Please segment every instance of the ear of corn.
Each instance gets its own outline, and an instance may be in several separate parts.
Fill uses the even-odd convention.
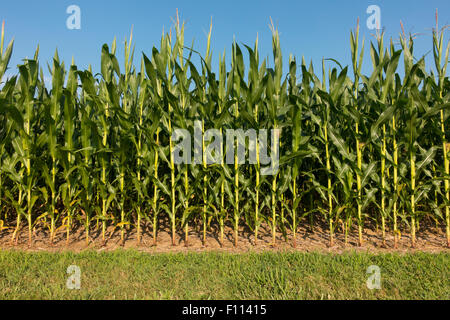
[[[285,236],[290,228],[294,247],[297,242],[297,228],[308,218],[311,224],[320,220],[326,221],[331,246],[341,225],[346,241],[353,223],[357,224],[359,245],[363,245],[364,225],[369,221],[380,223],[383,243],[392,229],[397,247],[401,228],[409,228],[413,247],[422,221],[429,218],[446,225],[447,242],[450,247],[449,150],[448,129],[450,82],[446,74],[450,45],[444,43],[443,30],[436,29],[431,37],[436,71],[428,72],[423,59],[414,60],[413,36],[401,35],[398,49],[391,39],[389,49],[384,47],[384,34],[379,34],[370,48],[373,70],[369,76],[361,73],[365,41],[360,42],[359,25],[351,35],[352,76],[348,68],[331,59],[322,62],[322,80],[316,75],[313,66],[290,56],[287,76],[283,72],[283,59],[279,31],[272,25],[273,58],[260,61],[258,43],[243,52],[235,40],[231,47],[231,66],[225,63],[225,52],[220,55],[218,73],[213,72],[212,25],[207,40],[207,50],[198,68],[191,57],[199,55],[193,47],[185,49],[184,26],[177,18],[173,34],[162,34],[160,47],[141,57],[139,69],[134,66],[133,35],[125,43],[124,69],[120,69],[116,54],[116,41],[101,48],[101,74],[95,77],[91,70],[78,70],[73,60],[67,69],[56,53],[50,68],[52,79],[51,89],[45,87],[37,50],[33,58],[18,66],[17,76],[5,78],[14,42],[4,48],[5,36],[3,25],[0,49],[0,227],[13,228],[12,241],[16,242],[24,220],[27,226],[29,245],[33,244],[33,228],[46,226],[51,243],[62,229],[68,243],[76,221],[81,221],[85,231],[86,244],[90,244],[90,231],[100,227],[103,242],[118,228],[122,244],[127,240],[127,229],[136,228],[137,242],[141,243],[143,222],[150,222],[155,246],[161,221],[168,218],[174,246],[177,231],[184,230],[185,245],[198,224],[202,241],[206,246],[207,232],[217,222],[219,243],[224,246],[224,228],[229,222],[234,232],[234,245],[238,246],[240,226],[248,225],[257,245],[263,222],[270,226],[273,247],[277,244],[279,231]],[[219,129],[223,136],[228,129],[268,130],[268,143],[256,140],[256,163],[241,166],[236,151],[233,164],[226,163],[226,149],[240,145],[236,138],[230,145],[220,142],[221,158],[218,164],[208,164],[206,153],[213,143],[204,133],[211,128]],[[171,137],[176,128],[201,132],[201,141],[192,140],[202,151],[193,164],[175,165],[174,158],[175,142]],[[259,152],[264,149],[270,150],[269,160],[279,148],[280,168],[273,176],[263,176],[260,171],[265,164]],[[399,75],[396,68],[402,55],[406,74]],[[280,141],[271,130],[281,129]]]

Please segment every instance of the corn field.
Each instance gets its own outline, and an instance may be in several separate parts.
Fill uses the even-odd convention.
[[[6,47],[3,23],[0,50],[0,230],[12,230],[11,243],[16,243],[20,231],[26,227],[31,247],[35,228],[48,229],[49,242],[53,243],[57,233],[63,232],[69,242],[76,224],[81,225],[88,245],[94,230],[100,230],[103,243],[111,226],[120,230],[121,242],[125,241],[127,228],[136,230],[138,243],[142,238],[143,226],[147,225],[157,246],[161,218],[169,220],[174,246],[177,232],[183,232],[186,245],[193,230],[201,230],[199,235],[205,242],[207,230],[215,224],[220,244],[224,244],[224,227],[231,226],[234,231],[234,245],[239,245],[239,226],[249,228],[254,236],[253,244],[258,246],[262,225],[269,226],[274,247],[279,233],[291,235],[294,247],[300,224],[325,222],[332,247],[338,230],[344,230],[346,243],[350,232],[356,232],[362,247],[365,225],[377,226],[385,243],[387,234],[393,234],[395,248],[402,233],[410,233],[412,247],[416,246],[416,234],[424,223],[430,222],[446,230],[447,245],[450,246],[450,175],[449,171],[450,83],[447,73],[450,43],[444,41],[444,30],[436,26],[429,40],[435,64],[429,69],[424,58],[414,57],[414,36],[403,33],[387,42],[383,33],[379,32],[370,44],[371,75],[361,74],[365,48],[358,25],[351,33],[351,66],[345,68],[333,59],[323,60],[319,73],[311,65],[290,55],[288,67],[284,66],[278,30],[272,26],[273,59],[261,59],[257,40],[253,46],[232,44],[231,65],[226,64],[226,51],[219,56],[219,68],[213,72],[212,27],[207,38],[207,52],[202,55],[184,43],[184,25],[177,20],[171,33],[163,33],[160,44],[136,63],[132,34],[126,42],[122,70],[116,52],[116,41],[101,48],[101,73],[94,74],[91,67],[80,71],[73,60],[68,66],[56,54],[46,67],[39,63],[39,47],[31,59],[25,59],[14,76],[5,77],[13,49],[13,40]],[[260,174],[261,162],[258,155],[257,164],[231,165],[222,160],[221,164],[208,165],[204,157],[201,165],[177,165],[174,161],[175,142],[171,138],[175,129],[180,128],[193,132],[195,121],[201,121],[202,132],[208,129],[280,129],[278,173],[266,176]],[[43,69],[48,67],[51,77],[51,88],[45,86]],[[203,152],[211,142],[203,136],[201,144]],[[403,59],[404,73],[399,74],[399,61]],[[200,64],[192,63],[200,57]]]

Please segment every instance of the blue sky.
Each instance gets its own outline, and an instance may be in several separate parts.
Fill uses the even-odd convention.
[[[450,24],[450,0],[409,0],[381,1],[352,0],[330,1],[325,0],[305,1],[229,0],[225,1],[205,0],[176,1],[130,0],[126,1],[106,0],[58,0],[28,1],[4,1],[1,6],[0,19],[6,21],[7,40],[15,37],[15,45],[9,73],[14,73],[16,65],[25,57],[32,57],[37,45],[40,45],[40,62],[50,62],[57,47],[62,59],[68,64],[73,56],[79,68],[85,68],[92,63],[95,73],[99,70],[101,46],[104,42],[110,44],[117,35],[119,58],[123,57],[122,43],[133,25],[138,63],[141,51],[150,54],[153,46],[158,46],[163,27],[167,30],[171,25],[177,7],[186,23],[186,44],[190,44],[193,39],[195,48],[203,53],[206,45],[206,36],[212,16],[213,22],[213,38],[214,60],[216,64],[219,56],[225,48],[229,57],[234,36],[239,43],[252,45],[259,33],[261,57],[271,56],[271,35],[268,25],[271,17],[280,30],[282,48],[286,65],[290,52],[299,59],[304,55],[308,62],[312,59],[317,71],[320,71],[320,62],[322,57],[335,59],[348,66],[350,60],[349,31],[355,27],[357,18],[361,18],[361,33],[369,40],[373,40],[373,31],[366,28],[366,21],[369,16],[366,12],[368,5],[378,5],[381,9],[381,24],[385,28],[387,37],[394,37],[396,41],[400,32],[400,19],[404,23],[406,32],[422,33],[416,40],[415,51],[417,55],[427,54],[431,59],[431,28],[435,26],[434,15],[437,7],[440,14],[440,25]],[[66,21],[69,16],[66,12],[67,7],[73,4],[81,7],[81,30],[67,30]],[[365,73],[370,72],[371,63],[367,45],[367,52],[363,69]],[[448,42],[450,29],[445,37]],[[433,65],[428,64],[428,70]]]

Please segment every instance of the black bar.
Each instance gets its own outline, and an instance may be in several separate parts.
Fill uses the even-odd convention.
[[[133,319],[138,314],[144,315],[143,319],[290,319],[320,319],[324,316],[328,316],[350,318],[354,317],[360,319],[368,316],[380,319],[398,317],[404,318],[409,314],[413,315],[418,311],[432,307],[433,313],[438,312],[441,307],[445,315],[449,304],[445,301],[249,301],[244,301],[0,301],[0,310],[11,309],[16,317],[34,310],[40,313],[45,311],[46,315],[59,315],[60,318],[68,314],[72,318],[89,319],[97,315],[104,319]]]

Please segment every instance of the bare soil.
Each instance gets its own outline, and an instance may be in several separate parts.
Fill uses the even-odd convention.
[[[416,235],[416,247],[412,249],[410,235],[402,232],[397,248],[394,248],[394,237],[392,233],[386,232],[386,245],[383,245],[381,230],[377,231],[374,226],[365,226],[364,231],[363,246],[358,248],[358,234],[354,225],[348,236],[348,240],[346,245],[342,227],[336,229],[334,246],[329,247],[329,234],[325,224],[315,222],[313,229],[308,225],[299,226],[294,248],[293,233],[287,230],[285,237],[281,232],[277,232],[276,246],[272,246],[272,236],[270,226],[262,225],[259,232],[258,241],[255,246],[253,233],[249,228],[240,227],[238,247],[234,247],[234,232],[231,226],[225,226],[224,243],[221,248],[218,227],[213,224],[207,231],[206,242],[203,246],[201,225],[190,229],[188,246],[185,245],[184,232],[179,230],[176,236],[176,245],[172,246],[170,226],[167,220],[161,220],[157,237],[157,243],[155,247],[152,232],[152,226],[143,224],[142,228],[141,243],[137,242],[136,227],[126,228],[125,241],[122,245],[120,228],[109,227],[106,231],[106,243],[102,242],[101,225],[97,229],[95,223],[91,227],[89,244],[87,246],[84,227],[76,224],[71,232],[69,242],[67,242],[65,229],[61,228],[55,238],[54,243],[50,245],[48,229],[36,228],[33,232],[33,242],[30,248],[28,240],[28,229],[26,225],[19,231],[17,244],[12,244],[11,239],[14,229],[8,228],[0,231],[0,249],[18,250],[33,252],[39,251],[54,252],[80,252],[85,250],[106,251],[111,251],[119,249],[133,249],[147,253],[192,252],[216,251],[220,252],[237,253],[273,251],[289,251],[334,253],[355,252],[384,253],[397,252],[401,253],[422,252],[450,252],[446,245],[445,229],[437,227],[430,223],[421,225],[421,229]]]

